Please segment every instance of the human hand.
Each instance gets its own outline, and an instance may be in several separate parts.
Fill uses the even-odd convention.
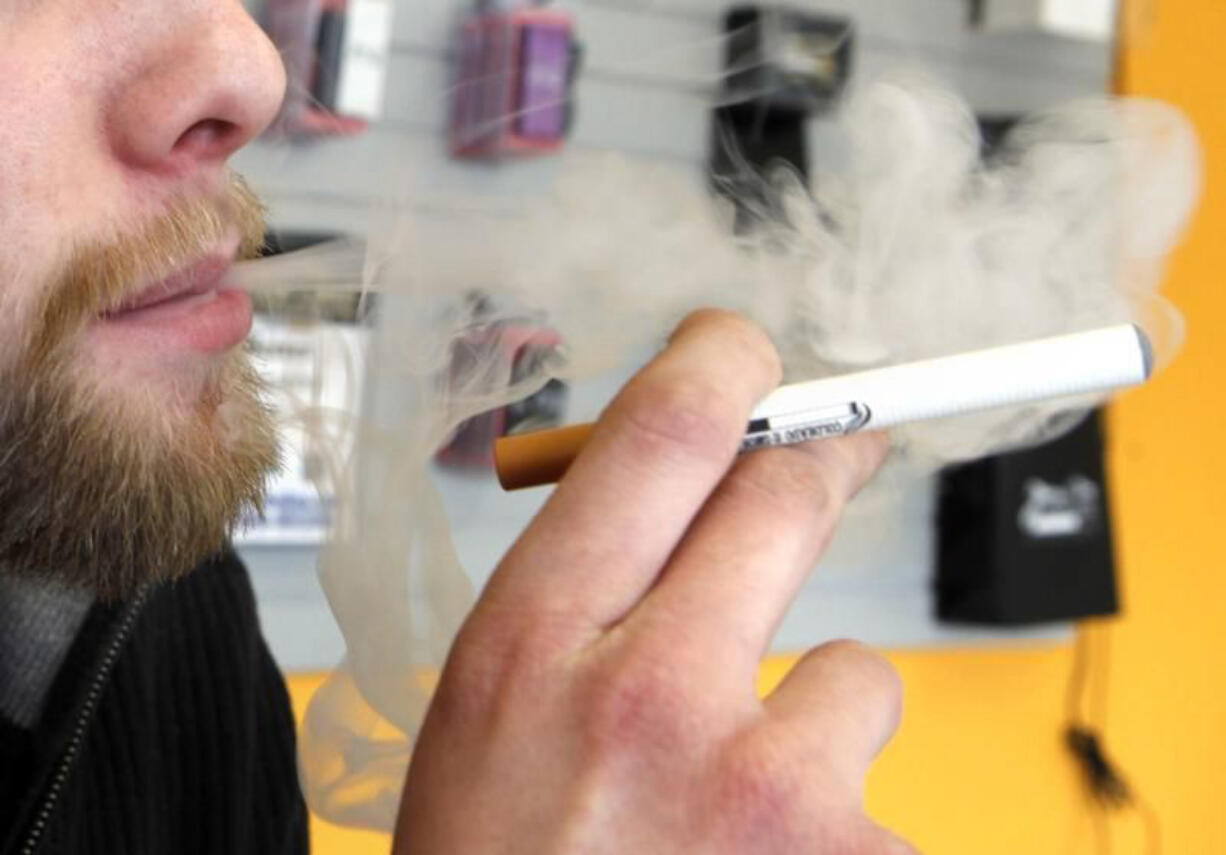
[[[881,464],[888,443],[875,434],[735,456],[750,410],[781,379],[778,356],[762,331],[732,314],[707,310],[686,319],[663,352],[630,383],[604,413],[589,444],[531,526],[502,561],[454,645],[414,752],[398,823],[395,851],[415,855],[551,855],[555,853],[792,853],[856,855],[910,853],[912,849],[864,817],[862,791],[867,767],[894,732],[900,713],[900,683],[889,665],[857,644],[840,642],[811,651],[768,698],[760,701],[754,689],[759,662],[791,601],[828,542],[842,507]]]

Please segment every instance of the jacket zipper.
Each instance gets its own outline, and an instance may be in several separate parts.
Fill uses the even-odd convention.
[[[77,717],[70,740],[57,766],[54,776],[21,851],[22,855],[34,855],[38,847],[85,740],[87,730],[115,664],[147,597],[148,589],[143,586],[136,594],[126,610],[119,626],[108,645],[92,680],[87,694]]]

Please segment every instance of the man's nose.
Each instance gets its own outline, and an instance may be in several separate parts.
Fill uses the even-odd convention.
[[[275,48],[237,0],[220,0],[203,4],[182,4],[194,11],[177,11],[172,28],[160,32],[156,41],[143,46],[129,76],[118,86],[107,114],[107,136],[116,156],[130,168],[182,176],[219,165],[268,126],[281,105],[285,87],[285,70]]]

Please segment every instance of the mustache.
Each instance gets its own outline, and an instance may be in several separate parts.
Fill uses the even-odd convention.
[[[215,196],[184,197],[174,201],[165,212],[136,232],[105,241],[94,241],[75,247],[37,308],[27,350],[29,361],[36,365],[52,357],[93,319],[117,310],[150,284],[160,281],[196,261],[223,242],[239,238],[238,260],[258,257],[264,244],[266,208],[244,179],[236,173],[230,174],[225,191]]]

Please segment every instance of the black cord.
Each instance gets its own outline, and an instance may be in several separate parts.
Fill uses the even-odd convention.
[[[1066,743],[1080,763],[1091,794],[1102,807],[1113,809],[1120,809],[1133,805],[1134,801],[1131,789],[1105,753],[1098,736],[1093,730],[1072,724],[1066,731]]]
[[[1109,637],[1104,634],[1100,641],[1101,650],[1095,651],[1089,628],[1079,624],[1076,635],[1073,664],[1066,694],[1066,712],[1068,723],[1065,732],[1066,745],[1080,765],[1094,811],[1095,830],[1099,853],[1109,853],[1111,846],[1106,817],[1109,812],[1134,809],[1144,822],[1147,855],[1161,855],[1161,829],[1158,814],[1139,797],[1107,754],[1100,735],[1105,725],[1107,713],[1107,680],[1109,668]],[[1085,710],[1087,694],[1091,694],[1089,715]]]
[[[1088,720],[1083,708],[1089,674],[1089,659],[1090,659],[1088,630],[1079,625],[1076,630],[1074,642],[1074,653],[1073,664],[1066,692],[1066,717],[1071,726]]]

